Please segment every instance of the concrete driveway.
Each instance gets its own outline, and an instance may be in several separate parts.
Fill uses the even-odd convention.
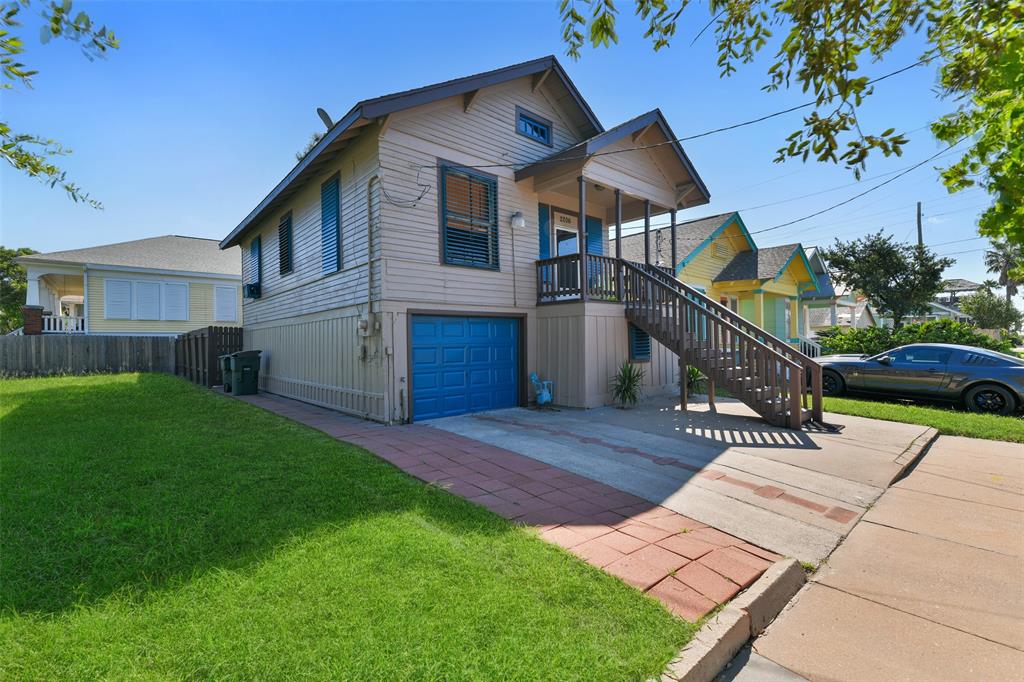
[[[519,408],[429,421],[428,425],[494,445],[601,482],[707,524],[782,555],[817,564],[830,553],[889,484],[905,469],[935,431],[925,427],[827,414],[826,421],[843,426],[838,433],[795,431],[769,426],[741,403],[721,400],[714,412],[705,404],[691,405],[689,411],[681,411],[673,398],[650,400],[629,411],[610,407],[593,410],[540,410]]]
[[[938,439],[907,477],[889,489],[783,614],[753,644],[754,653],[736,663],[726,679],[760,681],[795,679],[790,670],[812,680],[1024,680],[1024,445],[944,436]]]

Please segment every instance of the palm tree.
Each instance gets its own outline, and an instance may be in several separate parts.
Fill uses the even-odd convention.
[[[1006,300],[1010,301],[1018,293],[1019,285],[1024,284],[1024,279],[1020,278],[1018,272],[1024,268],[1024,249],[1019,245],[1015,245],[1005,241],[996,242],[992,241],[992,249],[985,252],[985,264],[989,272],[997,275],[999,285],[1005,287]]]

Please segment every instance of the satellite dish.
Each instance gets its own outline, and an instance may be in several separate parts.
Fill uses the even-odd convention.
[[[318,115],[328,130],[332,128],[334,124],[331,118],[323,108],[318,107],[316,111]]]

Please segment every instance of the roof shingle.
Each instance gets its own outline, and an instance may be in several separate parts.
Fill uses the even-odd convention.
[[[167,235],[93,247],[37,254],[22,257],[17,260],[24,263],[43,262],[153,269],[241,276],[241,256],[239,247],[220,250],[217,240],[174,235]]]
[[[685,259],[720,228],[735,212],[729,212],[678,223],[676,232],[677,256],[680,260]],[[652,261],[658,265],[669,265],[671,260],[671,227],[664,227],[650,231]],[[625,259],[640,262],[644,262],[644,234],[642,232],[622,237],[622,254]]]
[[[776,277],[800,246],[799,244],[789,244],[781,246],[760,248],[755,251],[740,252],[716,277],[714,281],[729,281],[771,279]]]

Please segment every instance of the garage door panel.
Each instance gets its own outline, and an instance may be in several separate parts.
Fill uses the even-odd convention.
[[[479,317],[414,316],[410,326],[413,364],[413,418],[419,420],[518,405],[519,396],[519,321],[513,318]]]
[[[486,364],[492,362],[492,349],[486,346],[470,347],[469,350],[469,361],[474,364]]]
[[[467,350],[465,347],[456,347],[445,345],[442,350],[443,364],[448,365],[462,364],[466,362]]]

